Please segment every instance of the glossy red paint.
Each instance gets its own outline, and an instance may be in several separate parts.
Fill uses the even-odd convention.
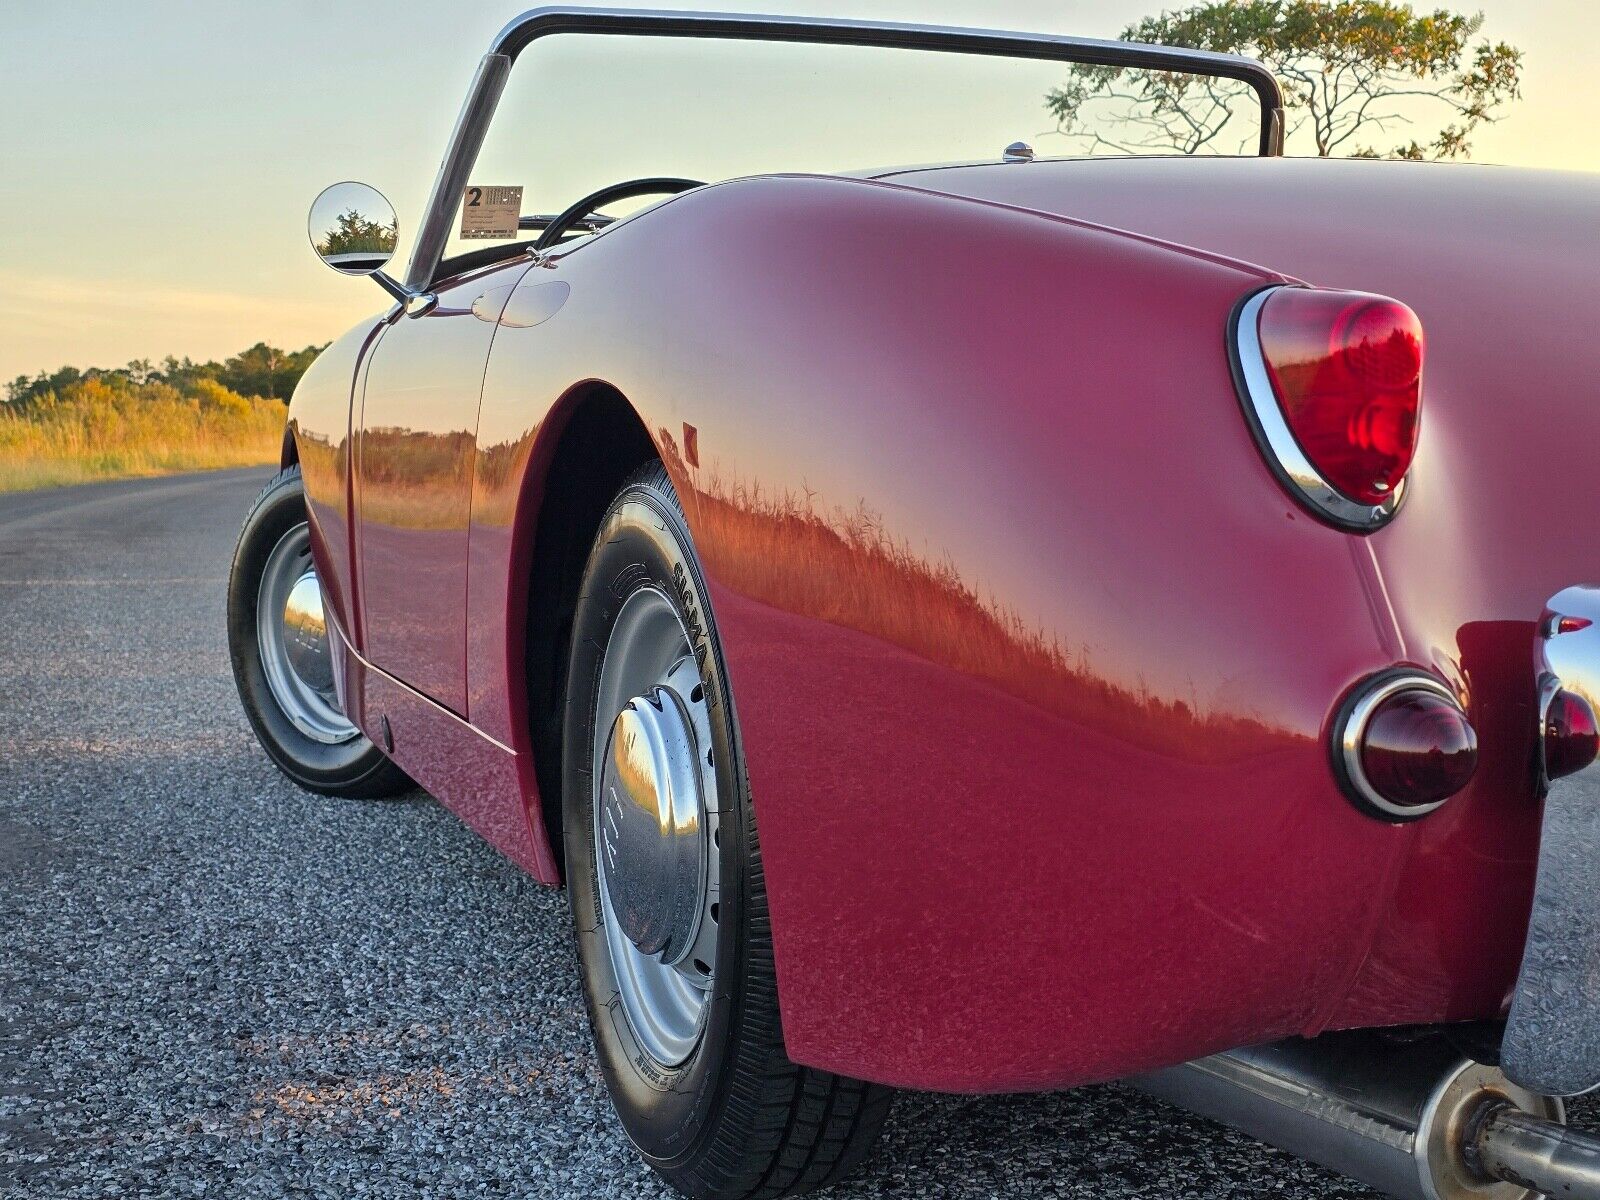
[[[1544,600],[1565,586],[1600,575],[1600,562],[1584,520],[1550,521],[1553,504],[1566,513],[1600,514],[1600,484],[1588,438],[1571,435],[1594,422],[1600,354],[1585,316],[1600,306],[1600,284],[1575,248],[1591,246],[1600,216],[1600,191],[1583,175],[1483,167],[1286,160],[1278,163],[1184,163],[1182,204],[1162,195],[1157,164],[1131,161],[1122,175],[1091,162],[1070,195],[1073,212],[1244,256],[1316,283],[1393,295],[1418,313],[1429,340],[1422,424],[1408,499],[1399,519],[1367,541],[1374,575],[1395,625],[1396,658],[1431,667],[1464,691],[1481,746],[1479,774],[1468,792],[1413,828],[1414,845],[1380,906],[1372,952],[1347,1001],[1332,1016],[1343,1027],[1407,1020],[1398,991],[1409,986],[1450,1012],[1498,1012],[1520,961],[1537,849],[1537,812],[1528,779],[1536,691],[1525,659]],[[1046,202],[1044,181],[1031,186],[989,175],[984,192],[1015,203]]]
[[[526,759],[482,734],[453,713],[358,657],[345,643],[340,659],[345,669],[344,696],[346,709],[362,728],[381,738],[383,721],[387,721],[393,759],[402,763],[408,774],[517,865],[544,882],[557,883],[560,876],[543,840],[533,838],[521,796],[533,783]]]
[[[354,508],[365,615],[366,649],[370,660],[459,715],[467,714],[466,621],[468,529],[472,505],[478,390],[509,289],[528,268],[526,260],[467,275],[438,288],[438,304],[419,318],[402,318],[387,325],[370,353],[360,400],[355,448]]]
[[[480,453],[474,477],[472,560],[468,597],[468,681],[472,719],[478,728],[513,745],[525,745],[531,715],[526,686],[526,630],[533,552],[544,487],[560,437],[572,413],[589,392],[582,384],[567,388],[544,413],[530,414],[524,388],[497,373],[487,376],[479,425]],[[537,796],[530,792],[530,806],[537,811]]]
[[[897,1084],[966,1090],[1050,1087],[1123,1074],[1230,1046],[1332,1027],[1486,1017],[1499,1013],[1520,956],[1538,827],[1530,778],[1533,622],[1548,595],[1593,573],[1588,521],[1550,530],[1547,506],[1595,513],[1600,483],[1585,455],[1598,364],[1577,323],[1600,299],[1570,248],[1595,225],[1594,189],[1525,173],[1365,164],[1176,160],[1012,166],[903,174],[893,183],[773,176],[690,192],[560,254],[526,280],[565,282],[571,297],[548,321],[495,334],[475,429],[464,624],[467,724],[358,663],[362,724],[418,709],[395,757],[457,809],[493,803],[499,816],[469,818],[521,862],[510,806],[526,804],[535,872],[552,877],[533,782],[522,638],[535,517],[562,426],[599,380],[628,399],[673,473],[710,580],[764,846],[788,1049],[797,1060]],[[1325,527],[1283,495],[1242,423],[1222,344],[1229,311],[1243,294],[1283,277],[1394,296],[1418,311],[1430,342],[1422,430],[1408,501],[1393,524],[1366,539]],[[1481,767],[1468,791],[1419,823],[1393,828],[1360,815],[1333,783],[1324,740],[1335,702],[1358,678],[1400,662],[1432,669],[1462,696],[1481,739]],[[443,438],[479,392],[474,358],[417,427]],[[331,436],[332,412],[309,424],[296,397],[300,439]],[[314,497],[324,532],[339,501],[330,487]],[[1495,279],[1496,311],[1482,309],[1483,278]],[[693,427],[698,467],[680,439]]]
[[[366,351],[382,329],[376,318],[359,325],[328,346],[305,373],[294,392],[289,422],[304,483],[313,551],[328,616],[359,645],[360,625],[354,582],[354,547],[350,527],[350,445],[353,386],[364,369]]]

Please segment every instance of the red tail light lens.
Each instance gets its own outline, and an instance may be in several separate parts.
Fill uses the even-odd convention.
[[[1424,345],[1420,321],[1408,307],[1390,299],[1366,294],[1286,287],[1271,292],[1260,307],[1257,329],[1261,353],[1276,400],[1293,437],[1312,466],[1335,491],[1360,504],[1376,506],[1391,498],[1411,466],[1416,446]]]
[[[1477,767],[1478,747],[1475,730],[1451,693],[1435,678],[1418,672],[1398,671],[1376,676],[1349,697],[1335,728],[1335,756],[1347,793],[1366,811],[1387,820],[1408,820],[1428,813],[1469,785]]]
[[[1542,733],[1542,740],[1546,780],[1555,780],[1581,771],[1593,763],[1600,754],[1600,728],[1594,710],[1584,698],[1569,691],[1559,689],[1551,699],[1547,707]]]

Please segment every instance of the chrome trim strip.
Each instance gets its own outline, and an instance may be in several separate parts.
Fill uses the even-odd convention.
[[[1417,671],[1401,671],[1383,675],[1363,685],[1366,689],[1346,712],[1341,728],[1336,733],[1337,752],[1347,781],[1363,802],[1389,818],[1400,821],[1409,821],[1431,813],[1453,797],[1449,797],[1427,804],[1406,806],[1394,804],[1378,793],[1366,776],[1360,753],[1362,741],[1373,714],[1384,701],[1402,691],[1419,690],[1428,691],[1445,699],[1459,710],[1460,702],[1453,692],[1433,676]]]
[[[405,682],[377,666],[353,647],[347,634],[336,621],[329,624],[337,633],[342,644],[343,652],[360,670],[380,677],[387,683],[395,686],[434,712],[443,716],[455,725],[472,734],[478,739],[509,756],[516,757],[518,752],[514,748],[503,743]]]
[[[1383,504],[1374,507],[1349,499],[1328,482],[1310,461],[1290,429],[1271,384],[1259,338],[1259,311],[1280,285],[1255,292],[1238,308],[1231,338],[1245,410],[1260,447],[1270,466],[1313,513],[1351,531],[1368,532],[1382,527],[1401,509],[1408,483],[1403,478]]]
[[[574,7],[535,8],[511,20],[496,37],[475,76],[436,177],[405,280],[409,289],[425,292],[440,261],[461,190],[465,187],[513,60],[536,39],[559,34],[594,34],[774,41],[950,52],[1181,72],[1237,79],[1253,88],[1261,104],[1262,122],[1259,151],[1262,156],[1281,156],[1285,129],[1283,93],[1273,73],[1258,61],[1240,56],[1179,48],[1052,35],[915,24],[751,14]]]

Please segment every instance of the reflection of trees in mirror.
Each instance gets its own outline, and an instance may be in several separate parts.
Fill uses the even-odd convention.
[[[339,215],[333,225],[316,244],[315,249],[323,257],[349,253],[374,253],[389,254],[393,252],[398,241],[397,222],[383,223],[368,218],[351,207]]]
[[[1375,0],[1219,0],[1147,18],[1121,31],[1120,39],[1239,54],[1259,59],[1274,71],[1284,88],[1290,153],[1297,140],[1320,156],[1444,159],[1469,156],[1469,135],[1520,94],[1521,51],[1505,42],[1474,41],[1484,19],[1441,10],[1419,15],[1407,5]],[[1081,66],[1047,94],[1045,104],[1061,132],[1085,144],[1088,152],[1244,153],[1257,136],[1253,100],[1239,84],[1196,75]],[[1395,126],[1420,127],[1422,139],[1395,140]]]

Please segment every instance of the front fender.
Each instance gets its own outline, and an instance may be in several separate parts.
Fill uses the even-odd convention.
[[[301,377],[290,400],[286,429],[283,466],[300,463],[314,553],[326,611],[350,639],[360,639],[360,628],[355,612],[356,592],[351,523],[349,459],[352,433],[352,401],[356,382],[367,355],[384,325],[375,317],[356,326],[325,348]]]

